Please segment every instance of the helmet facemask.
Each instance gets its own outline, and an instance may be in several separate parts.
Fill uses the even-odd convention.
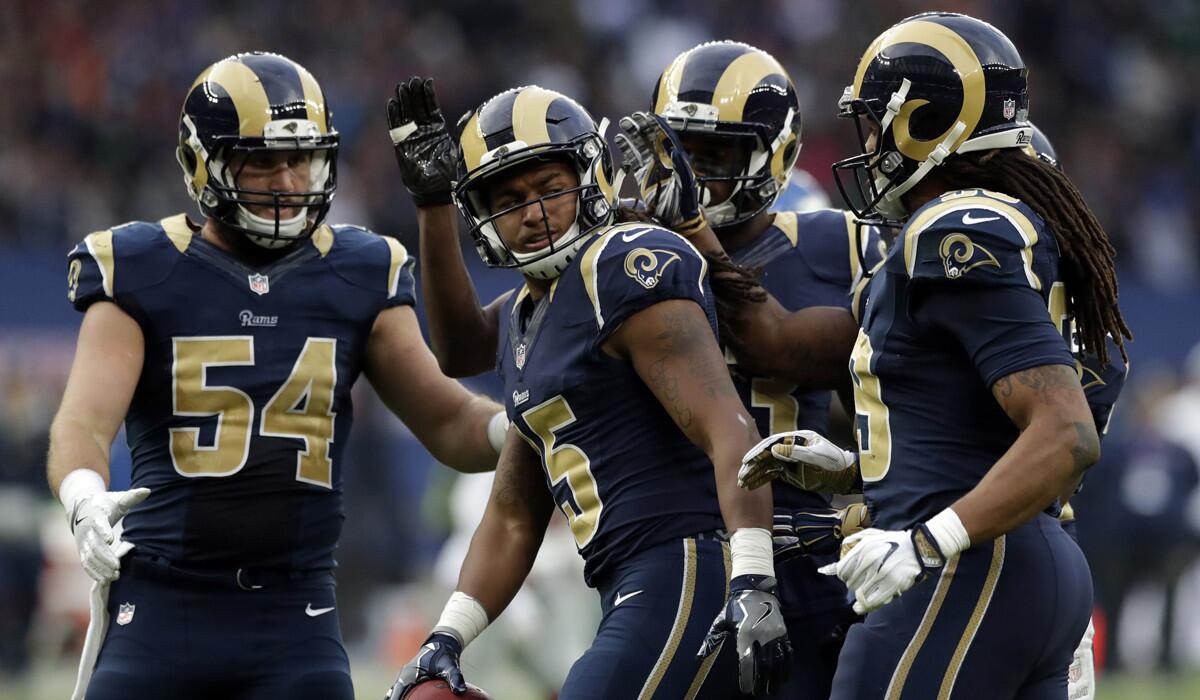
[[[338,138],[337,132],[322,135],[316,123],[303,119],[285,119],[268,122],[261,138],[232,135],[214,137],[211,149],[204,149],[189,116],[183,117],[183,142],[177,153],[189,191],[206,215],[243,234],[254,243],[268,249],[282,248],[309,236],[327,214],[336,189],[336,157]],[[238,183],[248,161],[264,152],[310,154],[308,182],[305,189],[294,191],[272,191],[247,188]],[[196,191],[194,179],[187,174],[196,172],[200,163],[205,171],[202,190]],[[268,209],[268,216],[256,215],[251,207]],[[295,215],[283,219],[284,210],[299,208]]]

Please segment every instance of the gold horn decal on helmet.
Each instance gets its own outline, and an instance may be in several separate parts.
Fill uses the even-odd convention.
[[[303,67],[296,65],[303,91],[307,114],[307,118],[317,124],[321,135],[327,135],[327,123],[326,104],[321,90],[315,78]]]
[[[785,160],[785,156],[796,140],[795,134],[791,132],[775,151],[770,163],[770,173],[773,178],[780,179],[789,175],[793,166],[794,166],[797,154],[796,149],[792,148],[791,157]]]
[[[206,83],[219,85],[227,92],[235,107],[239,121],[239,135],[246,137],[263,137],[265,125],[272,119],[268,98],[260,79],[250,67],[238,60],[225,60],[214,65],[207,76]]]
[[[905,43],[924,45],[937,50],[952,63],[960,77],[963,90],[963,103],[956,120],[964,123],[966,127],[962,134],[950,148],[951,153],[970,137],[983,112],[985,93],[985,79],[982,65],[971,46],[956,32],[938,23],[926,21],[913,21],[898,25],[877,38],[860,63],[855,79],[854,92],[856,96],[860,93],[862,81],[868,66],[878,55],[889,47]],[[923,162],[954,128],[954,122],[948,125],[946,131],[927,140],[917,139],[910,134],[909,123],[912,113],[926,102],[908,100],[892,123],[894,139],[900,152],[910,159]]]
[[[772,74],[786,75],[779,64],[768,55],[760,51],[750,51],[733,60],[723,73],[714,90],[713,103],[718,109],[718,120],[723,121],[741,121],[747,98],[763,79]]]
[[[480,129],[479,118],[479,112],[475,111],[465,125],[460,136],[460,144],[464,162],[469,173],[480,166],[482,158],[487,151],[487,147]]]
[[[933,22],[914,22],[902,26],[890,38],[888,44],[909,42],[925,44],[942,53],[954,66],[962,81],[963,103],[956,121],[962,121],[966,126],[961,135],[950,147],[950,152],[954,152],[971,135],[983,112],[985,93],[985,79],[982,65],[974,51],[962,37],[949,28]],[[919,140],[912,137],[908,127],[912,110],[905,112],[903,108],[893,123],[893,133],[897,147],[902,154],[914,160],[923,161],[945,139],[954,127],[954,123],[949,124],[946,131],[928,140]]]
[[[523,142],[529,146],[549,143],[551,139],[548,133],[546,121],[548,107],[560,95],[540,88],[532,87],[520,91],[513,102],[512,111],[512,121],[514,140]]]
[[[654,111],[658,114],[663,114],[668,104],[677,100],[684,68],[692,51],[690,50],[677,56],[664,72],[660,78]]]

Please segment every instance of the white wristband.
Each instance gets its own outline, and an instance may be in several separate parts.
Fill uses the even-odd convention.
[[[959,517],[952,508],[947,507],[925,523],[928,530],[935,540],[943,556],[947,559],[956,555],[970,547],[970,540],[968,534]]]
[[[97,493],[104,492],[108,489],[103,477],[95,470],[88,468],[79,468],[68,473],[61,483],[59,489],[59,498],[68,514],[71,514],[77,501],[82,498]]]
[[[773,543],[771,531],[763,528],[738,528],[730,538],[730,545],[732,565],[731,578],[746,575],[774,576],[773,553]]]
[[[489,442],[498,455],[501,452],[506,439],[507,432],[509,427],[509,421],[504,411],[500,411],[491,417],[487,425],[486,432]]]
[[[458,639],[464,648],[486,628],[489,623],[488,615],[486,611],[478,601],[469,595],[456,590],[449,598],[433,631],[448,633]]]

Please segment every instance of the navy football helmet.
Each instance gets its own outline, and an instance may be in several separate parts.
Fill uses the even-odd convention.
[[[603,132],[605,124],[598,125],[581,105],[561,93],[536,86],[525,86],[502,92],[459,119],[459,172],[454,193],[456,204],[471,226],[470,234],[483,261],[491,267],[513,268],[534,278],[553,279],[563,271],[590,236],[613,222],[618,205],[613,165]],[[544,200],[577,192],[577,205],[574,225],[543,250],[523,253],[509,249],[495,226],[497,219],[525,206],[542,206],[545,221]],[[580,185],[496,212],[489,211],[487,185],[506,176],[508,170],[534,161],[562,159],[576,171]]]
[[[196,201],[204,215],[246,235],[252,241],[266,248],[280,248],[311,234],[326,216],[336,188],[336,158],[339,138],[319,84],[306,69],[282,55],[256,52],[233,55],[208,67],[193,84],[184,103],[180,119],[180,142],[176,153],[190,196]],[[250,154],[262,150],[311,152],[310,183],[304,191],[270,192],[244,189],[237,184],[241,166]],[[250,212],[247,206],[274,207],[275,216],[269,219]],[[298,207],[302,203],[298,215],[281,220],[281,209]]]
[[[708,222],[715,228],[739,224],[767,209],[785,188],[800,150],[802,118],[796,90],[786,71],[770,54],[746,44],[730,41],[718,41],[701,44],[677,56],[659,78],[652,95],[653,108],[677,133],[728,140],[741,153],[728,172],[698,172],[697,182],[727,181],[734,184],[733,193],[722,202],[711,202],[705,189],[703,207]]]
[[[839,116],[855,119],[862,152],[832,165],[836,181],[848,206],[861,218],[882,223],[903,220],[909,213],[901,197],[952,154],[1003,148],[1022,148],[1030,144],[1032,131],[1028,118],[1027,69],[1016,48],[1004,34],[988,23],[961,14],[936,12],[917,15],[899,22],[874,40],[861,58],[852,84],[846,88],[839,104]],[[868,148],[868,139],[874,136],[873,148]]]

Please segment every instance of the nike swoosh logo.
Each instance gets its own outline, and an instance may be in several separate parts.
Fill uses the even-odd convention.
[[[619,606],[624,602],[631,598],[636,596],[644,592],[643,590],[639,590],[623,595],[619,593],[616,596],[614,602],[614,607]]]
[[[310,617],[316,617],[327,613],[335,609],[335,607],[317,608],[313,608],[310,602],[304,611]]]
[[[973,218],[970,212],[963,214],[962,221],[963,225],[972,225],[998,220],[1002,217],[993,217]]]
[[[883,556],[879,563],[877,567],[877,572],[881,571],[882,567],[886,562],[895,552],[899,547],[898,543],[892,542],[888,543],[889,548],[888,552]]]
[[[641,231],[636,233],[626,234],[622,234],[621,238],[623,242],[628,243],[633,241],[647,233],[649,231]]]
[[[77,519],[74,521],[74,525],[77,526],[86,519],[86,515],[85,517],[81,517]]]
[[[766,608],[760,617],[752,626],[752,628],[756,627],[774,612],[774,605],[767,601],[762,601],[762,605]]]

